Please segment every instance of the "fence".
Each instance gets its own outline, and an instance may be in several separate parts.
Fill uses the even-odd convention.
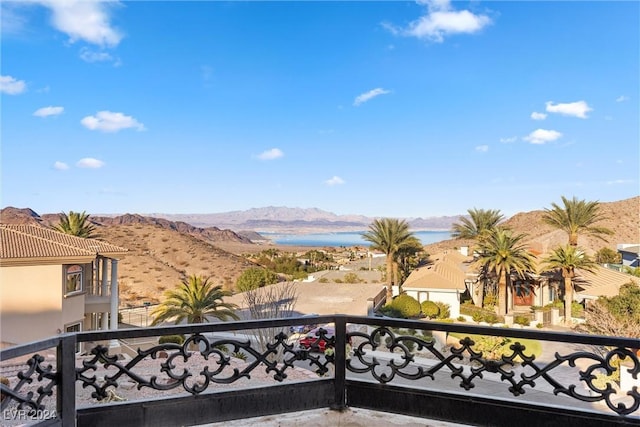
[[[336,315],[326,316],[220,323],[65,334],[49,339],[0,351],[1,364],[24,367],[11,377],[9,385],[1,384],[3,425],[11,425],[20,413],[43,425],[84,426],[191,425],[326,407],[338,409],[350,406],[471,424],[534,426],[538,425],[589,426],[640,425],[640,382],[639,339],[634,339],[379,318]],[[118,341],[167,336],[184,335],[186,342],[165,342],[138,349],[135,357],[123,359],[116,350]],[[329,323],[313,337],[294,344],[286,332],[293,326]],[[258,331],[267,331],[273,338],[262,347],[256,338]],[[302,370],[310,375],[292,382],[290,377]],[[255,383],[259,373],[268,373],[267,383]],[[76,357],[76,345],[85,346],[86,356]],[[50,349],[56,353],[53,361],[45,356]],[[117,401],[128,392],[127,401]]]

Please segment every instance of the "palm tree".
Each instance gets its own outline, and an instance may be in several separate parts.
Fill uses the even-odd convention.
[[[460,223],[454,223],[452,227],[452,237],[463,239],[478,239],[488,232],[496,228],[498,225],[504,218],[499,210],[487,210],[474,208],[472,209],[468,209],[469,218],[465,217],[459,217]]]
[[[394,262],[394,280],[399,284],[403,282],[417,265],[419,261],[418,254],[424,250],[424,246],[420,240],[414,236],[411,236],[407,241],[398,248]]]
[[[371,249],[383,251],[386,255],[387,289],[387,301],[391,301],[392,297],[392,286],[394,282],[395,270],[394,265],[398,251],[406,245],[412,244],[416,238],[409,230],[409,226],[406,221],[393,218],[376,219],[369,227],[369,230],[363,234],[363,239],[371,243]]]
[[[577,246],[579,233],[584,233],[598,238],[602,240],[607,241],[604,235],[612,235],[613,233],[609,228],[595,226],[594,224],[607,218],[600,211],[599,201],[592,201],[578,200],[575,196],[570,200],[562,196],[563,208],[552,202],[552,209],[545,208],[545,210],[542,220],[547,224],[567,232],[569,239],[569,245],[573,246]]]
[[[98,237],[95,232],[95,227],[89,220],[89,215],[84,211],[80,213],[71,211],[67,214],[63,212],[59,215],[59,223],[53,226],[52,228],[63,233],[79,237],[88,238]]]
[[[564,306],[565,324],[570,325],[572,317],[573,287],[573,280],[575,276],[575,269],[581,269],[592,272],[598,265],[586,255],[583,250],[575,246],[568,245],[563,247],[559,247],[553,250],[551,254],[543,260],[547,271],[559,269],[561,271],[564,282]]]
[[[200,323],[209,322],[208,317],[214,317],[224,321],[228,319],[239,319],[234,310],[238,308],[235,304],[223,302],[223,298],[230,296],[231,292],[223,290],[221,285],[214,285],[205,276],[192,275],[184,279],[177,287],[164,293],[165,300],[154,309],[151,314],[154,318],[152,325],[156,325],[161,322],[171,320],[177,324],[186,319],[187,323]]]
[[[526,236],[523,234],[514,235],[508,230],[497,228],[487,233],[485,237],[479,242],[479,251],[480,255],[477,262],[480,265],[486,267],[487,271],[494,272],[499,279],[498,286],[498,300],[499,314],[503,315],[507,313],[507,282],[511,274],[515,273],[522,277],[528,272],[534,270],[534,264],[532,255],[526,249],[522,241]]]

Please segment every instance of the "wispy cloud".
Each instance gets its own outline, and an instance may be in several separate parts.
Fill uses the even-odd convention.
[[[111,25],[111,13],[113,8],[121,4],[116,1],[101,2],[95,1],[71,0],[67,1],[53,0],[39,0],[38,3],[50,9],[52,13],[51,22],[54,28],[68,35],[71,43],[81,40],[94,45],[113,47],[117,46],[123,37],[122,33]]]
[[[489,150],[489,146],[487,145],[480,145],[475,147],[475,151],[480,152],[487,152]]]
[[[557,113],[563,115],[571,116],[580,118],[585,119],[587,118],[587,113],[593,110],[584,100],[568,103],[562,103],[554,104],[553,101],[546,102],[546,111],[552,113]]]
[[[537,129],[529,134],[529,135],[523,138],[524,140],[529,142],[533,144],[543,144],[554,141],[560,138],[563,134],[559,132],[554,130]]]
[[[628,179],[617,179],[615,180],[607,181],[606,184],[609,185],[618,185],[629,184],[634,182],[634,180]]]
[[[0,76],[0,92],[5,93],[11,95],[16,95],[22,93],[26,90],[27,86],[25,81],[16,79],[16,78],[6,75],[8,76]]]
[[[259,160],[272,160],[280,158],[284,156],[284,155],[283,151],[278,148],[274,148],[267,150],[258,155]]]
[[[46,107],[43,107],[37,110],[33,113],[34,116],[39,117],[46,117],[59,115],[63,113],[64,111],[64,107],[58,106],[50,106]]]
[[[504,137],[499,140],[502,143],[512,143],[516,141],[517,141],[518,137],[514,136],[512,137]]]
[[[94,158],[81,158],[76,164],[76,166],[80,168],[84,168],[97,169],[102,167],[106,164],[102,161]]]
[[[3,34],[21,34],[27,22],[26,16],[18,11],[18,7],[22,5],[17,2],[0,2],[0,28]]]
[[[391,93],[391,91],[380,88],[376,88],[361,94],[357,96],[354,100],[353,105],[358,106],[378,96]]]
[[[410,36],[428,40],[439,43],[444,41],[445,36],[460,34],[472,34],[480,31],[493,22],[488,15],[475,14],[468,10],[454,10],[449,0],[423,0],[417,2],[426,6],[426,14],[422,16],[405,27],[400,27],[387,23],[382,23],[384,27],[395,35]]]
[[[80,58],[84,61],[89,63],[104,62],[112,62],[116,66],[121,65],[121,60],[108,52],[103,50],[97,51],[90,49],[84,46],[80,51]]]
[[[629,100],[630,99],[629,97],[625,95],[622,95],[617,98],[616,97],[616,102],[624,102]]]
[[[54,168],[58,170],[68,170],[69,168],[69,167],[66,163],[58,161],[57,160],[54,164]]]
[[[329,186],[341,185],[345,184],[345,181],[341,178],[338,176],[333,176],[333,177],[329,179],[324,181],[325,184]]]
[[[547,115],[548,114],[537,112],[532,112],[530,116],[532,120],[542,120],[546,119]]]
[[[117,132],[124,129],[133,128],[139,131],[145,130],[144,125],[131,116],[127,116],[120,112],[100,111],[94,116],[90,116],[84,117],[81,121],[82,125],[91,130],[97,130],[105,132]]]

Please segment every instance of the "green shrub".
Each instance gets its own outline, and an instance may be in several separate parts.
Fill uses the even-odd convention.
[[[521,315],[516,315],[514,318],[514,323],[517,324],[524,326],[529,326],[530,324],[530,320],[527,316]]]
[[[334,282],[339,284],[343,283],[343,280],[339,278],[336,278],[334,281]]]
[[[461,322],[466,322],[466,318],[462,316],[458,316],[457,320]]]
[[[240,351],[232,353],[232,356],[235,358],[245,361],[247,360],[247,356],[244,352]]]
[[[446,319],[450,318],[450,305],[442,302],[436,301],[435,303],[439,308],[439,313],[437,316],[438,319]]]
[[[483,301],[483,305],[484,307],[493,306],[497,306],[498,304],[498,295],[494,294],[486,294]]]
[[[484,319],[484,313],[481,312],[481,311],[477,311],[473,313],[472,316],[473,321],[478,323],[483,321]]]
[[[488,323],[492,325],[501,321],[498,315],[492,312],[486,312],[483,317],[483,321]]]
[[[357,274],[352,272],[345,274],[344,278],[344,282],[347,283],[352,284],[359,283],[362,281],[361,280]]]
[[[380,314],[381,314],[388,317],[397,318],[401,318],[403,317],[401,312],[395,308],[390,305],[385,305],[379,309]]]
[[[438,317],[439,313],[440,313],[440,309],[436,303],[431,301],[422,301],[421,306],[422,314],[426,317],[432,319]]]
[[[503,355],[510,355],[514,352],[509,347],[511,344],[511,340],[505,337],[491,336],[482,336],[480,337],[474,338],[475,344],[472,348],[476,351],[482,352],[482,357],[491,360],[500,360]]]
[[[265,286],[266,285],[273,284],[278,282],[278,275],[272,271],[264,268],[249,268],[243,272],[238,278],[236,282],[236,288],[241,292],[243,292]]]
[[[583,318],[584,316],[584,307],[578,302],[574,301],[572,302],[571,311],[572,317],[577,318]]]
[[[403,318],[414,318],[419,316],[421,311],[421,307],[419,302],[414,298],[406,294],[401,294],[392,300],[391,306],[397,310],[401,313]]]
[[[327,283],[330,281],[325,277],[323,277],[319,279],[319,283]]]
[[[180,345],[184,344],[185,339],[184,336],[180,335],[167,335],[165,336],[161,336],[159,339],[159,344],[172,343],[174,343]]]

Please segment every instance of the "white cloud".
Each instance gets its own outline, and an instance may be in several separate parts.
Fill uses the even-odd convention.
[[[332,186],[338,185],[342,185],[346,182],[343,179],[338,176],[333,176],[333,177],[323,182],[327,185]]]
[[[560,132],[553,130],[537,129],[529,134],[529,135],[523,138],[524,140],[529,142],[533,144],[544,144],[556,140],[562,136]]]
[[[378,96],[391,93],[390,91],[382,88],[377,88],[361,94],[356,97],[353,103],[354,106],[358,106]]]
[[[281,149],[276,148],[272,148],[272,149],[264,151],[264,152],[257,156],[261,160],[272,160],[280,158],[284,156],[284,154]]]
[[[385,28],[394,34],[398,35],[411,36],[436,42],[442,42],[445,36],[457,34],[469,34],[476,33],[492,23],[491,19],[488,15],[475,14],[467,10],[454,10],[448,0],[428,0],[417,2],[427,6],[427,13],[411,23],[405,28],[399,28],[391,24],[382,24]]]
[[[605,183],[608,185],[619,185],[632,183],[635,181],[628,179],[618,179],[614,180],[608,181]]]
[[[105,163],[103,161],[93,158],[84,158],[79,160],[76,164],[77,167],[82,168],[86,168],[97,169],[103,167]]]
[[[616,102],[624,102],[629,100],[630,99],[629,97],[625,95],[622,95],[617,98],[616,97]]]
[[[20,94],[26,90],[26,83],[22,80],[18,80],[11,76],[0,76],[0,92],[12,95]]]
[[[546,102],[546,111],[552,113],[557,113],[563,115],[572,116],[584,119],[588,118],[586,114],[592,110],[585,101],[578,101],[570,103],[561,103],[555,104],[551,101]]]
[[[54,164],[54,168],[58,170],[68,170],[69,168],[69,167],[66,163],[58,161],[57,160]]]
[[[501,138],[500,139],[499,141],[502,143],[512,143],[516,141],[517,139],[517,137],[515,136],[511,137],[507,137]]]
[[[532,120],[542,120],[546,119],[547,115],[548,114],[537,112],[532,112],[530,116]]]
[[[58,30],[68,35],[71,43],[81,40],[96,45],[114,47],[118,45],[123,36],[120,32],[111,26],[111,9],[121,4],[116,1],[103,2],[99,1],[69,0],[65,1],[55,0],[39,0],[40,4],[50,9],[52,13],[52,25]]]
[[[45,117],[59,115],[63,113],[64,111],[64,107],[58,106],[47,106],[49,107],[44,107],[37,110],[33,113],[34,116],[39,117]]]
[[[479,152],[487,152],[489,150],[489,146],[487,145],[480,145],[475,147],[475,150]]]
[[[144,125],[131,116],[127,116],[120,112],[100,111],[94,116],[90,116],[84,117],[81,121],[82,125],[91,130],[97,130],[105,132],[117,132],[123,129],[134,128],[140,131],[145,130]]]
[[[121,63],[120,59],[113,56],[109,53],[105,51],[98,51],[92,50],[86,47],[80,48],[80,58],[84,61],[89,63],[104,62],[113,62],[116,67]]]

